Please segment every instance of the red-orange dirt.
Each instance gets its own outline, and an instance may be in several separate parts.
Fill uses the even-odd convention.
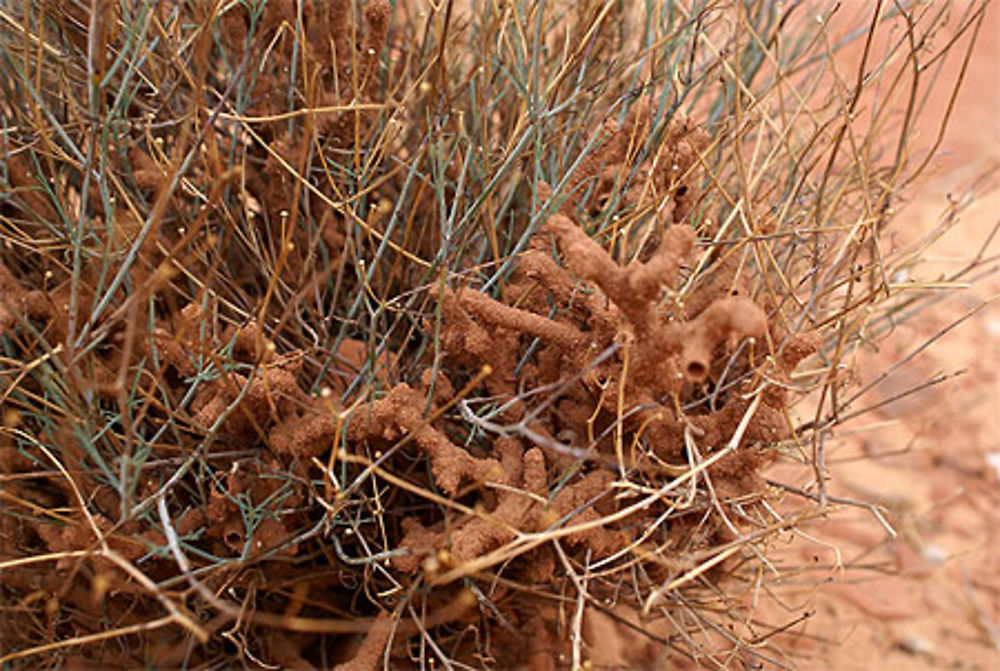
[[[1000,306],[994,301],[1000,293],[1000,267],[994,259],[967,289],[941,289],[941,300],[895,328],[890,337],[858,358],[859,383],[865,385],[958,320],[969,318],[874,387],[862,405],[885,402],[938,375],[962,372],[961,376],[909,395],[870,414],[829,448],[832,494],[882,505],[890,511],[887,521],[898,534],[894,539],[866,510],[854,508],[804,527],[810,538],[798,537],[784,552],[786,566],[812,563],[815,569],[801,576],[792,571],[780,596],[787,609],[774,606],[767,611],[772,623],[788,622],[808,612],[813,615],[779,637],[799,669],[1000,669]],[[914,277],[898,277],[897,281],[931,281],[968,264],[1000,221],[1000,7],[992,5],[988,14],[938,157],[920,186],[907,196],[894,236],[896,244],[906,244],[931,230],[952,205],[966,206],[959,225],[939,241]],[[949,101],[940,97],[930,101],[917,129],[919,145],[930,145]],[[987,257],[1000,254],[1000,240],[994,239],[984,252]],[[960,63],[955,59],[943,76],[956,78]]]

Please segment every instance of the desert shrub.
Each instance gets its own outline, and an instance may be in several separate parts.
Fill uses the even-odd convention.
[[[804,520],[830,511],[822,446],[836,426],[865,410],[849,390],[851,353],[917,308],[927,293],[893,279],[919,260],[923,247],[891,244],[894,210],[941,140],[914,143],[912,128],[929,95],[952,97],[961,82],[934,82],[959,37],[977,32],[984,6],[881,2],[841,31],[830,6],[773,3],[447,2],[268,0],[217,3],[103,2],[26,2],[0,11],[2,298],[3,398],[0,552],[4,662],[175,667],[485,666],[580,667],[596,645],[585,621],[600,612],[637,636],[632,663],[780,663],[751,606],[767,587],[770,544]],[[801,487],[766,481],[762,469],[778,459],[798,461],[813,477]]]

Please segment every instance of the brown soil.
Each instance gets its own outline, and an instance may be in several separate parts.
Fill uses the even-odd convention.
[[[962,372],[958,378],[906,396],[877,411],[831,447],[832,494],[885,506],[895,539],[864,509],[844,509],[828,521],[813,521],[805,529],[811,537],[796,539],[778,560],[791,567],[807,562],[816,568],[803,577],[791,569],[781,596],[784,607],[766,608],[764,619],[777,626],[809,613],[809,617],[779,637],[795,664],[804,669],[994,669],[1000,666],[1000,351],[1000,279],[995,262],[967,289],[942,291],[942,300],[896,328],[887,340],[858,357],[859,385],[869,382],[960,319],[965,321],[884,380],[860,401],[864,405],[886,402],[940,374]],[[942,239],[915,280],[929,280],[965,265],[1000,222],[1000,9],[992,5],[968,73],[969,84],[957,100],[954,116],[931,174],[907,200],[901,214],[906,223],[896,231],[896,244],[905,244],[933,228],[950,204],[974,197],[959,226]],[[918,131],[929,143],[948,101],[933,99]],[[1000,240],[993,239],[986,256],[1000,254]],[[792,473],[778,470],[768,475],[781,480]],[[956,77],[958,63],[953,63],[944,77]]]

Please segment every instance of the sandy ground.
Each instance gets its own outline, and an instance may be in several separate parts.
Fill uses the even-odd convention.
[[[1000,294],[1000,263],[993,261],[969,289],[943,293],[942,299],[857,359],[860,379],[869,380],[972,311],[976,313],[877,386],[867,403],[887,400],[936,375],[965,371],[959,376],[866,416],[829,447],[833,494],[881,504],[890,511],[887,521],[898,534],[893,539],[868,511],[852,508],[805,528],[812,539],[799,538],[786,549],[788,564],[811,562],[816,569],[804,576],[788,576],[780,596],[785,605],[768,612],[774,624],[813,614],[779,639],[795,665],[805,669],[1000,669],[1000,301],[983,305]],[[989,232],[1000,222],[1000,6],[992,4],[939,157],[900,210],[893,239],[902,244],[935,227],[950,204],[974,197],[956,229],[944,237],[912,279],[927,281],[961,268],[978,253]],[[918,144],[930,144],[948,101],[934,98],[918,129]],[[945,80],[958,76],[958,59],[945,72]],[[1000,255],[1000,240],[993,240],[986,255]]]

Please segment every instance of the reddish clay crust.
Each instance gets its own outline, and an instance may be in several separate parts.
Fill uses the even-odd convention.
[[[766,366],[765,352],[770,334],[765,312],[747,296],[719,291],[716,282],[691,296],[703,306],[688,320],[683,309],[665,313],[659,307],[665,293],[676,291],[679,273],[693,250],[694,230],[682,225],[667,226],[660,245],[646,261],[620,266],[568,216],[557,212],[546,223],[534,249],[524,254],[506,291],[512,306],[474,290],[444,291],[442,341],[451,360],[467,366],[488,365],[495,371],[485,384],[491,393],[514,401],[502,416],[506,422],[520,421],[531,407],[516,397],[516,389],[558,385],[568,371],[587,369],[595,355],[616,342],[629,349],[630,368],[626,373],[622,351],[595,368],[579,383],[563,391],[555,416],[533,425],[536,434],[574,436],[569,441],[611,461],[615,450],[607,438],[588,446],[574,441],[593,433],[593,419],[606,423],[618,410],[617,387],[624,384],[624,407],[644,406],[625,422],[627,442],[642,441],[658,462],[684,466],[678,460],[684,449],[684,425],[691,426],[704,458],[727,443],[748,410],[752,377],[737,385],[722,408],[680,418],[672,406],[655,403],[655,398],[677,396],[688,386],[707,382],[740,341],[752,337],[753,357],[742,356],[740,366]],[[409,388],[398,387],[367,411],[366,435],[395,441],[403,435],[392,428],[406,429],[429,456],[435,480],[445,493],[456,494],[462,482],[503,486],[498,494],[483,492],[483,515],[455,523],[426,525],[415,519],[403,520],[403,544],[411,553],[393,561],[405,573],[424,568],[433,574],[483,556],[524,534],[565,525],[588,525],[586,530],[566,536],[568,546],[588,549],[594,558],[606,556],[631,542],[629,534],[599,524],[601,516],[616,509],[606,494],[615,477],[604,467],[568,481],[554,496],[546,492],[552,466],[567,462],[564,453],[545,453],[545,445],[527,450],[514,438],[496,438],[492,451],[500,461],[473,458],[421,422],[414,410],[426,402]],[[771,458],[766,450],[743,448],[709,469],[722,500],[744,498],[764,490],[756,474]],[[783,414],[786,392],[765,386],[763,398],[746,427],[740,445],[771,444],[789,435]],[[796,363],[819,347],[815,338],[795,336],[787,342],[770,374],[783,381]],[[511,374],[527,341],[537,339],[535,352],[516,376]],[[631,450],[625,467],[657,470],[652,461]],[[543,233],[552,233],[565,266],[553,260]],[[723,266],[718,272],[729,276],[726,285],[734,285],[734,274]],[[352,428],[351,440],[366,437]]]
[[[384,612],[378,616],[375,622],[364,636],[361,642],[350,661],[339,664],[334,667],[334,671],[374,671],[382,667],[380,663],[384,655],[385,649],[392,631],[392,619]]]
[[[0,335],[17,325],[21,315],[27,318],[43,320],[50,318],[52,312],[42,291],[34,290],[27,290],[19,283],[4,265],[0,263],[0,320]]]
[[[638,209],[656,203],[661,217],[678,222],[684,220],[700,196],[699,181],[695,177],[700,171],[699,155],[707,149],[711,138],[700,126],[691,122],[682,113],[675,113],[668,123],[657,154],[648,158],[641,167],[641,179],[619,196],[622,204],[626,209]],[[594,214],[605,208],[621,187],[622,167],[631,165],[642,144],[653,130],[648,99],[643,98],[633,105],[621,128],[612,120],[605,121],[597,149],[582,158],[569,183],[569,193],[583,197],[578,203],[584,211]]]

